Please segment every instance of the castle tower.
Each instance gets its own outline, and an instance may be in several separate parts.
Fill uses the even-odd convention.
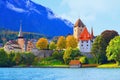
[[[24,46],[25,43],[24,38],[22,32],[22,24],[20,24],[20,28],[18,36],[18,45],[19,43],[21,50],[22,48],[22,52],[24,52],[25,51]]]
[[[85,26],[83,23],[80,19],[78,19],[75,24],[74,27],[74,28],[73,32],[74,30],[73,35],[77,40],[79,40],[79,36],[83,30]]]
[[[87,53],[91,52],[92,43],[91,40],[91,35],[88,31],[86,27],[85,27],[82,32],[79,36],[80,36],[79,39],[79,45],[78,43],[80,51],[83,53]]]

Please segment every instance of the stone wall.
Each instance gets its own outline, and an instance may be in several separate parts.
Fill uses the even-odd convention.
[[[48,57],[52,56],[53,50],[43,50],[33,49],[32,52],[34,55],[42,58]]]

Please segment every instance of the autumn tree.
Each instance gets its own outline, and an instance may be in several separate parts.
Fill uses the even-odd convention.
[[[51,50],[55,50],[56,49],[56,45],[55,42],[50,42],[49,49]]]
[[[47,49],[48,44],[48,40],[44,38],[41,38],[37,41],[36,46],[38,49]]]
[[[64,36],[60,36],[58,39],[57,44],[57,48],[61,50],[61,49],[65,49],[66,45],[66,41]]]
[[[109,45],[107,47],[106,51],[106,55],[109,61],[110,60],[115,60],[117,65],[120,65],[120,36],[118,36],[116,37],[110,41]]]
[[[66,42],[66,48],[71,48],[69,47],[73,48],[76,48],[78,43],[76,39],[75,40],[74,36],[69,35],[68,37],[67,35]]]
[[[92,45],[91,53],[94,57],[96,59],[96,63],[101,64],[101,63],[105,63],[107,60],[105,52],[106,47],[106,43],[103,37],[101,36],[97,36]]]

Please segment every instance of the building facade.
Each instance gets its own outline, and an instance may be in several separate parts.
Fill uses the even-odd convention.
[[[78,19],[75,24],[74,27],[74,32],[73,36],[78,40],[78,47],[80,50],[80,52],[85,53],[90,53],[91,51],[91,49],[93,41],[93,36],[94,38],[93,33],[93,29],[91,29],[91,35],[88,31],[87,28],[80,19]]]

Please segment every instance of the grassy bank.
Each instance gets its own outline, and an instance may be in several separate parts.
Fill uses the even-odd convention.
[[[108,64],[103,64],[96,67],[99,68],[120,68],[120,66],[116,65],[118,64],[112,63],[106,63]]]

